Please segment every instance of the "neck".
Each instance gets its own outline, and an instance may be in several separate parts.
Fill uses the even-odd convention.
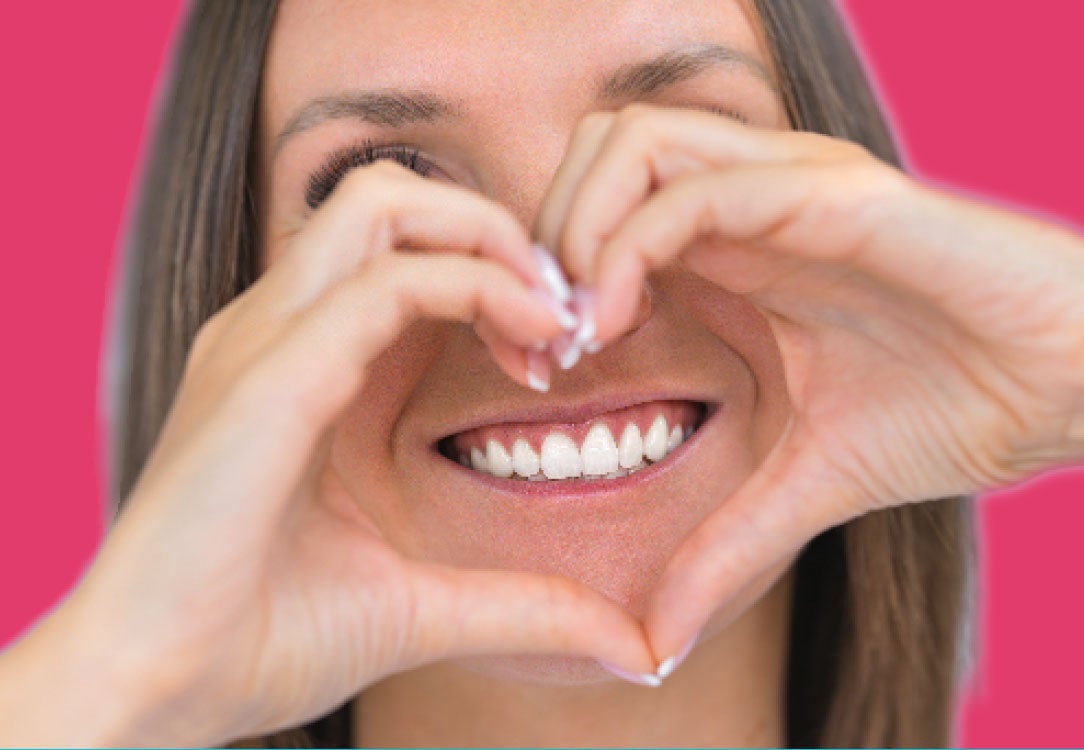
[[[586,685],[558,686],[501,679],[444,662],[394,675],[369,687],[356,701],[355,743],[356,747],[425,746],[781,746],[785,745],[784,694],[792,577],[789,572],[734,623],[701,639],[682,665],[658,688],[639,687],[616,679]]]

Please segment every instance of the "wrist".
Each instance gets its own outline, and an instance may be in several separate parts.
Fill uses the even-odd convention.
[[[157,685],[163,682],[161,673],[154,680],[144,679],[156,665],[152,655],[141,653],[133,643],[125,643],[121,629],[106,629],[81,608],[77,591],[38,623],[14,645],[0,655],[0,705],[4,706],[0,727],[0,746],[82,746],[86,747],[192,745],[209,739],[188,735],[195,728],[162,719],[168,701]]]

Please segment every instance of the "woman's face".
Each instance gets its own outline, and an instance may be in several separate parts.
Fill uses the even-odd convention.
[[[748,303],[678,266],[650,275],[634,330],[566,372],[555,368],[551,392],[542,395],[516,384],[500,371],[470,326],[432,319],[416,322],[370,369],[366,385],[337,431],[330,461],[353,500],[371,516],[393,546],[409,556],[466,567],[490,567],[559,573],[584,582],[640,614],[661,569],[686,534],[742,484],[775,443],[789,408],[777,350],[764,320]],[[632,0],[621,2],[498,0],[286,0],[280,3],[265,64],[260,113],[263,264],[273,264],[314,213],[305,200],[308,181],[333,151],[363,140],[416,147],[430,169],[426,179],[448,180],[505,205],[529,228],[580,118],[594,110],[615,110],[634,100],[665,106],[725,108],[761,126],[787,128],[785,110],[772,82],[771,63],[750,5],[736,0]],[[657,413],[681,417],[694,435],[653,468],[587,492],[572,481],[560,482],[560,495],[527,480],[500,479],[458,464],[454,454],[492,437],[511,450],[516,437],[525,437],[536,452],[549,431],[580,437],[593,420],[604,419],[617,441],[631,420],[645,433]],[[419,122],[369,122],[355,103],[368,92],[400,89],[454,102],[455,114]],[[473,666],[527,677],[572,680],[598,676],[586,660],[492,659]],[[634,70],[657,56],[693,53],[709,43],[735,51],[700,64],[677,64],[664,73]],[[314,99],[343,98],[342,106],[307,109]],[[702,403],[710,417],[690,423]],[[439,450],[456,434],[451,458]],[[279,134],[305,112],[289,137]]]

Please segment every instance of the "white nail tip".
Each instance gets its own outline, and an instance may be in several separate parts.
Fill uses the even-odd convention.
[[[568,370],[576,364],[580,358],[581,354],[580,346],[572,344],[560,354],[559,361],[559,366],[564,370]]]
[[[571,289],[560,268],[551,254],[540,243],[533,243],[532,250],[543,280],[547,287],[559,301],[567,303],[571,298]]]
[[[656,674],[657,678],[661,681],[671,674],[676,665],[676,658],[672,656],[666,659],[658,666]]]
[[[526,377],[528,384],[533,390],[544,393],[548,392],[550,386],[548,382],[537,376],[534,372],[528,371]]]

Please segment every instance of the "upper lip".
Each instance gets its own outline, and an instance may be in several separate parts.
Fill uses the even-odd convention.
[[[562,402],[550,402],[509,408],[496,404],[482,408],[468,420],[445,428],[438,440],[479,427],[501,424],[538,423],[573,424],[607,413],[643,403],[670,400],[715,403],[710,397],[704,394],[695,394],[671,391],[658,391],[632,394],[628,393],[616,394],[584,400],[569,400]]]

